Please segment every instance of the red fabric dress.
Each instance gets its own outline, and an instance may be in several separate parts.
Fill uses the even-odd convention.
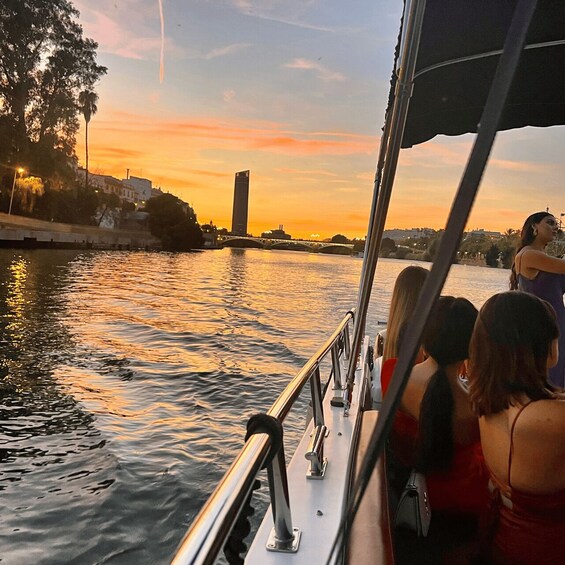
[[[517,490],[511,486],[510,475],[512,459],[514,426],[521,413],[531,403],[527,403],[519,411],[511,427],[509,460],[508,467],[507,487],[501,484],[491,472],[491,502],[489,510],[488,535],[490,542],[490,557],[493,563],[499,565],[556,565],[565,563],[565,489],[552,494],[533,494]]]
[[[433,472],[426,475],[429,499],[432,510],[452,514],[461,514],[478,516],[484,512],[488,505],[489,495],[487,486],[489,477],[484,461],[480,441],[470,445],[456,446],[453,460],[449,470],[442,472]],[[391,446],[395,460],[399,465],[410,468],[414,466],[418,432],[418,422],[414,417],[399,409],[396,414],[391,435]],[[389,359],[383,364],[381,372],[381,384],[383,396],[386,394],[397,359]]]

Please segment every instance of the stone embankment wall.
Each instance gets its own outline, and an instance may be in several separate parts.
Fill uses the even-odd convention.
[[[0,213],[0,247],[57,248],[129,249],[160,249],[160,242],[147,231],[127,230],[112,229],[43,221],[31,218]]]

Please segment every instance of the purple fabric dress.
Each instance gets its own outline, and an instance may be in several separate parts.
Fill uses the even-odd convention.
[[[518,274],[518,284],[520,290],[533,294],[549,302],[553,307],[556,313],[560,332],[559,341],[559,360],[557,365],[549,371],[549,379],[551,383],[559,387],[565,388],[565,308],[563,300],[563,296],[565,292],[565,274],[548,273],[540,270],[538,274],[532,281]]]

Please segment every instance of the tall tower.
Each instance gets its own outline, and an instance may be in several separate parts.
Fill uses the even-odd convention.
[[[249,180],[250,170],[237,172],[235,176],[234,199],[232,221],[232,228],[231,233],[235,235],[247,236],[248,207],[249,191]]]

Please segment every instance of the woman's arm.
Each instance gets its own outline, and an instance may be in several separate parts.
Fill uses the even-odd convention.
[[[544,252],[532,249],[522,251],[520,265],[521,269],[525,268],[553,273],[559,273],[557,274],[565,273],[565,260],[549,256]]]

